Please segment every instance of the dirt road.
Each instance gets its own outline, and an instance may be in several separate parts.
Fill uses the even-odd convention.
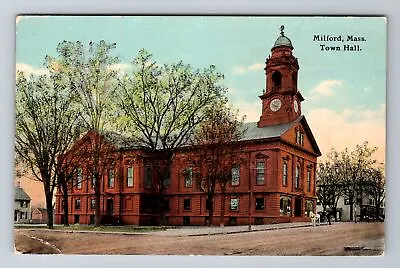
[[[39,253],[43,244],[39,248],[37,238],[47,242],[50,247],[45,247],[46,253],[55,253],[58,249],[64,254],[110,254],[173,255],[294,255],[381,255],[383,247],[384,223],[335,223],[337,224],[314,227],[307,227],[276,230],[261,231],[246,233],[212,235],[208,236],[172,237],[147,234],[126,235],[116,234],[76,233],[68,233],[43,230],[27,230],[19,229],[15,230],[16,249],[22,252]],[[369,250],[345,251],[345,246],[366,246]],[[37,239],[28,239],[33,236]]]

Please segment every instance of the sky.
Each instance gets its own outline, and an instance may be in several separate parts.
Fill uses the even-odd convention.
[[[144,48],[153,54],[155,60],[160,64],[182,61],[200,69],[214,64],[225,77],[221,84],[228,88],[229,102],[250,122],[258,121],[261,114],[261,101],[259,97],[265,87],[264,61],[271,53],[271,49],[280,32],[280,26],[285,25],[284,33],[291,41],[294,48],[293,53],[299,63],[298,87],[305,99],[302,103],[302,112],[310,126],[323,155],[320,160],[324,159],[331,148],[341,151],[346,147],[351,148],[367,140],[370,145],[379,147],[379,151],[374,156],[380,164],[385,162],[386,102],[386,88],[387,20],[382,17],[247,17],[187,16],[171,17],[147,16],[143,17],[115,16],[25,16],[16,18],[16,68],[28,73],[39,74],[46,73],[43,64],[45,55],[57,56],[56,45],[62,41],[80,41],[86,44],[103,40],[118,44],[112,54],[120,58],[120,69],[128,71],[127,67],[140,49]],[[361,51],[344,51],[344,45],[358,45]],[[344,41],[321,41],[323,36],[341,37]],[[341,51],[321,50],[321,45],[339,47]],[[348,36],[363,38],[365,41],[347,41]],[[315,40],[315,35],[320,35],[320,41]]]

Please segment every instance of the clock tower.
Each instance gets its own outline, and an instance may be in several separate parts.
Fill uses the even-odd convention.
[[[299,67],[297,59],[292,54],[293,47],[289,38],[284,35],[284,26],[279,27],[281,31],[280,35],[275,42],[271,50],[271,54],[266,60],[265,72],[266,76],[266,88],[263,95],[259,96],[262,101],[262,113],[258,125],[259,128],[274,125],[289,123],[297,119],[301,114],[301,103],[304,99],[298,90],[297,85],[297,80]]]

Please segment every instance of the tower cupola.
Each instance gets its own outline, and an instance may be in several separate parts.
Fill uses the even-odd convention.
[[[297,81],[299,67],[297,59],[292,55],[293,46],[291,41],[284,33],[284,28],[283,24],[280,28],[280,35],[275,42],[271,50],[271,54],[266,60],[265,72],[266,78],[266,86],[263,95],[259,96],[262,101],[262,114],[258,123],[258,127],[287,123],[296,120],[301,114],[301,107],[300,102],[304,100],[299,91],[298,92]]]

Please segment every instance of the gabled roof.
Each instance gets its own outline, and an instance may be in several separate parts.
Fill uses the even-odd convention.
[[[17,200],[30,201],[31,199],[27,193],[21,188],[19,187],[15,187],[15,200]]]
[[[39,211],[42,215],[47,214],[47,209],[45,208],[38,208],[40,207],[33,209]]]
[[[292,122],[287,123],[283,124],[275,125],[259,128],[257,122],[253,122],[245,123],[241,126],[243,132],[243,136],[239,141],[248,141],[268,139],[275,138],[279,138],[296,124],[301,123],[309,138],[311,142],[315,153],[320,156],[321,154],[317,144],[309,126],[304,116],[302,115]],[[119,149],[125,149],[144,148],[139,144],[141,143],[136,141],[132,138],[127,137],[121,134],[114,132],[106,132],[103,136],[106,140]]]
[[[266,139],[270,138],[279,137],[292,127],[298,120],[289,123],[277,125],[268,126],[261,128],[258,127],[257,122],[252,122],[242,124],[243,136],[241,140],[242,141],[253,140],[262,139]]]
[[[132,148],[138,147],[138,143],[136,142],[131,138],[129,138],[125,136],[115,132],[108,131],[103,135],[105,139],[105,140],[109,142],[115,146],[119,149],[123,149]]]
[[[315,153],[319,156],[322,155],[319,148],[309,126],[304,116],[303,116],[298,117],[295,121],[283,124],[268,126],[262,128],[258,128],[257,122],[244,123],[242,126],[244,132],[241,141],[259,140],[263,139],[278,138],[280,137],[295,125],[298,123],[301,123],[307,135],[310,139],[313,148]]]

